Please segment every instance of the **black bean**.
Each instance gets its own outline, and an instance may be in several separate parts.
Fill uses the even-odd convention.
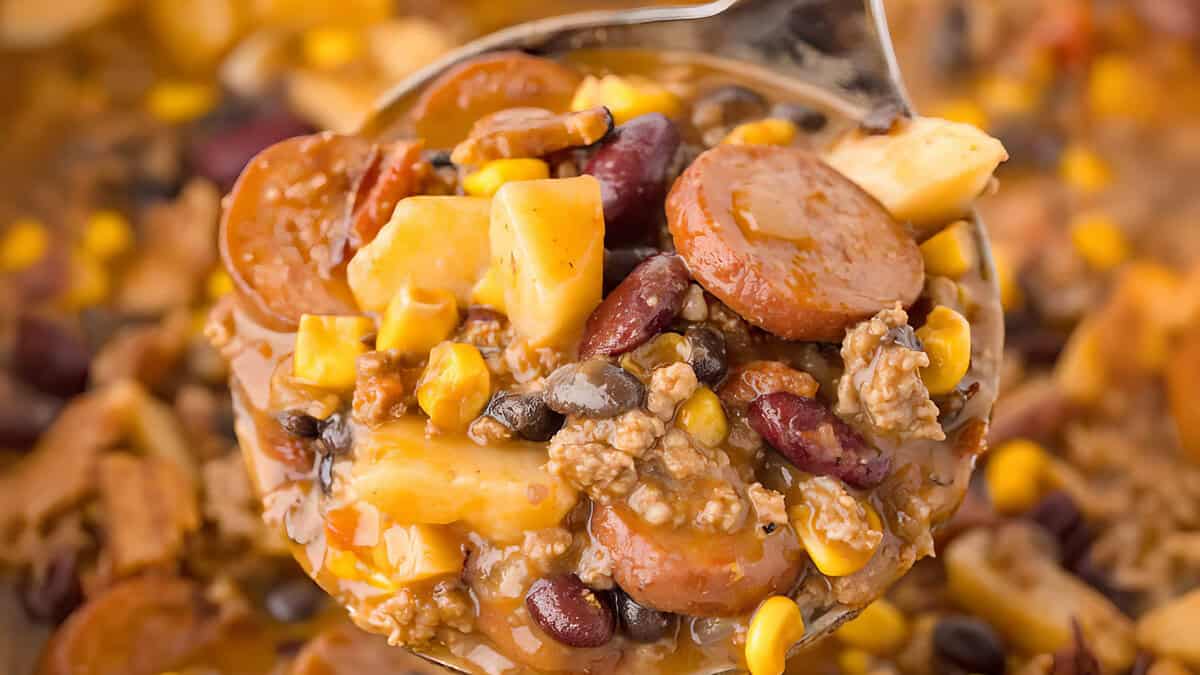
[[[667,187],[668,172],[680,144],[680,135],[674,124],[666,117],[658,113],[650,113],[633,119],[617,127],[599,144],[584,168],[584,173],[592,175],[601,182],[606,244],[637,241],[645,238],[660,212]]]
[[[651,256],[658,254],[661,250],[651,247],[632,247],[628,248],[606,249],[604,260],[603,283],[603,292],[606,296],[614,289],[639,265]]]
[[[933,653],[935,666],[939,672],[948,675],[964,675],[968,673],[977,673],[981,675],[1003,675],[1006,667],[1005,648],[996,632],[986,623],[976,618],[963,616],[948,616],[939,620],[933,629]]]
[[[322,606],[326,595],[313,581],[306,577],[290,579],[270,590],[265,596],[264,605],[267,612],[278,621],[286,623],[302,622],[312,618]]]
[[[609,418],[641,406],[646,396],[645,386],[634,375],[615,365],[603,360],[593,359],[560,367],[547,377],[544,397],[546,405],[552,410],[565,415],[577,415],[595,418]]]
[[[687,328],[685,333],[691,348],[691,354],[688,362],[700,381],[711,386],[715,386],[724,378],[728,367],[724,334],[712,328],[705,326],[694,325]]]
[[[23,586],[22,601],[27,614],[31,620],[48,624],[59,624],[84,601],[78,570],[78,554],[74,551],[63,551],[54,556],[39,576],[31,572],[26,575]]]
[[[1041,499],[1025,516],[1039,525],[1049,533],[1057,543],[1060,560],[1063,566],[1069,569],[1074,567],[1088,551],[1092,541],[1092,534],[1081,512],[1070,495],[1062,491],[1053,491]]]
[[[682,309],[691,276],[686,264],[680,256],[672,253],[663,253],[646,259],[607,296],[588,318],[579,349],[580,357],[585,358],[601,355],[613,356],[625,353],[643,344],[666,328]]]
[[[322,422],[315,417],[299,411],[287,411],[278,415],[278,420],[281,426],[288,433],[301,438],[314,439],[320,435]]]
[[[563,415],[550,409],[541,393],[498,392],[489,403],[484,413],[524,439],[539,442],[546,442],[562,427],[564,420]]]
[[[822,112],[802,104],[781,102],[774,105],[771,109],[769,116],[773,118],[789,119],[801,129],[809,133],[815,133],[821,131],[828,124],[828,116]]]
[[[838,418],[820,401],[786,392],[775,392],[758,396],[748,407],[748,420],[752,428],[763,436],[764,440],[800,469],[818,475],[833,475],[854,487],[869,488],[879,485],[890,471],[891,458],[872,447],[856,432]]]
[[[352,449],[353,441],[353,432],[347,414],[339,412],[333,414],[321,423],[318,441],[324,452],[337,456],[347,453]]]
[[[333,454],[329,453],[322,453],[317,460],[317,473],[318,483],[323,493],[327,495],[332,494],[333,486],[333,470],[335,458]]]
[[[692,106],[692,122],[695,127],[702,129],[733,125],[744,121],[763,117],[767,109],[767,101],[763,95],[746,87],[731,84],[721,86],[706,92],[697,98]]]
[[[615,616],[610,595],[587,588],[578,577],[572,573],[538,579],[533,583],[525,599],[526,606],[533,620],[550,636],[561,643],[572,647],[587,648],[603,646],[611,639],[615,631]]]
[[[642,605],[618,588],[614,593],[615,606],[618,620],[624,634],[635,642],[646,643],[655,642],[673,633],[678,620],[674,614],[663,612]]]
[[[60,322],[26,313],[17,322],[12,357],[14,372],[18,377],[39,390],[61,397],[68,397],[80,393],[86,388],[89,376],[91,353],[83,337],[70,330]]]

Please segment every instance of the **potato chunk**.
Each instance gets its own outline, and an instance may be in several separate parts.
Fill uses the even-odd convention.
[[[443,435],[427,438],[422,420],[406,417],[371,431],[358,455],[353,473],[355,493],[401,522],[413,524],[445,524],[460,521],[483,536],[502,542],[518,541],[525,531],[556,526],[576,502],[577,492],[541,468],[547,459],[543,448],[535,444],[517,443],[479,447],[463,436]]]
[[[918,239],[922,240],[969,211],[972,201],[983,191],[996,167],[1009,157],[1001,142],[972,126],[934,118],[917,118],[899,126],[888,135],[870,135],[858,132],[845,136],[827,152],[826,161],[881,202],[896,219],[910,222]]]
[[[459,542],[442,528],[428,525],[395,525],[383,532],[384,554],[389,579],[398,584],[407,584],[435,577],[458,574],[462,569],[465,557]]]
[[[585,175],[573,178],[523,181],[505,184],[495,195],[491,215],[492,264],[497,268],[509,316],[518,334],[527,338],[537,346],[567,347],[580,337],[586,319],[600,302],[602,289],[604,225],[600,186],[594,177]]]
[[[347,272],[350,287],[360,307],[368,311],[382,312],[402,285],[413,283],[423,288],[451,291],[462,305],[467,303],[470,291],[482,275],[488,261],[488,229],[489,199],[455,196],[416,196],[401,200],[387,223],[371,243],[360,249],[350,261]]]

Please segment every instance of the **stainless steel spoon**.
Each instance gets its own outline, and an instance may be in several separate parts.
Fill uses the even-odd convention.
[[[373,138],[395,137],[402,128],[402,117],[424,86],[456,64],[488,52],[517,49],[535,54],[554,55],[577,49],[600,48],[643,48],[697,53],[752,66],[790,88],[802,87],[804,91],[854,118],[889,103],[912,111],[889,34],[883,0],[717,0],[701,5],[581,13],[520,24],[473,41],[406,78],[382,96],[360,133]],[[809,619],[804,639],[794,647],[798,650],[826,635],[858,613],[841,605]],[[1002,349],[1002,325],[997,316],[972,329],[976,352]],[[977,218],[971,218],[984,278],[991,281],[991,292],[998,296],[986,230]],[[998,368],[982,374],[983,396],[994,398]],[[434,662],[458,670],[455,659],[444,653],[420,654]]]

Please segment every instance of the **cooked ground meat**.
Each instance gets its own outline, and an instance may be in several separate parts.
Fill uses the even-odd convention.
[[[813,514],[812,528],[825,540],[840,542],[857,551],[871,551],[882,541],[882,533],[870,526],[865,509],[859,501],[849,494],[842,482],[827,476],[818,476],[806,480],[802,489],[806,502],[810,504]]]
[[[702,322],[707,320],[709,312],[703,289],[698,284],[692,284],[688,288],[681,311],[680,316],[684,319],[691,322]]]
[[[386,351],[372,351],[360,357],[357,362],[358,377],[354,391],[353,408],[355,418],[363,424],[373,426],[403,416],[415,403],[415,388],[421,372],[419,367],[405,362],[399,353]]]
[[[766,488],[759,483],[754,483],[749,486],[747,492],[756,516],[757,523],[762,527],[772,524],[786,524],[788,520],[786,509],[786,502],[784,496],[779,492]]]
[[[551,562],[563,556],[571,546],[573,538],[569,530],[559,527],[541,530],[526,532],[523,539],[522,551],[532,562],[544,568],[548,568]]]
[[[669,421],[674,415],[678,405],[689,398],[698,387],[698,381],[692,368],[687,363],[675,363],[655,370],[652,375],[647,398],[647,409],[663,421]]]
[[[588,492],[593,499],[604,501],[615,495],[629,494],[638,480],[635,459],[642,456],[667,429],[662,421],[639,409],[630,411],[612,419],[571,418],[550,442],[548,469]]]
[[[458,582],[440,582],[427,592],[420,592],[407,588],[402,588],[377,606],[364,620],[367,628],[386,634],[391,645],[418,646],[429,642],[441,632],[448,629],[466,633],[472,630],[474,623],[474,609],[469,597]]]

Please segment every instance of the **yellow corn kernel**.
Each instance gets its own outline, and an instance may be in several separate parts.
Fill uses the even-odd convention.
[[[445,290],[428,290],[416,288],[406,284],[397,293],[389,304],[382,320],[376,345],[379,350],[398,350],[405,353],[423,355],[450,336],[458,322],[457,303],[453,293]]]
[[[70,283],[62,299],[63,304],[68,310],[76,311],[101,304],[107,299],[111,291],[111,282],[109,272],[99,260],[82,252],[76,252],[71,255]]]
[[[463,177],[463,187],[468,195],[478,197],[491,197],[503,185],[508,182],[549,178],[549,166],[544,160],[529,158],[517,158],[515,159],[500,159],[491,161],[478,170]]]
[[[1004,76],[987,77],[978,87],[978,98],[985,109],[993,113],[1003,115],[1016,115],[1029,113],[1036,107],[1039,94],[1036,88],[1029,83],[1016,78]]]
[[[99,260],[109,260],[129,251],[134,243],[134,234],[129,222],[120,212],[109,210],[94,212],[87,220],[81,244],[84,251]]]
[[[797,126],[788,119],[768,118],[741,124],[737,126],[721,141],[725,144],[746,145],[778,145],[783,146],[790,145],[794,140],[797,134]]]
[[[1060,158],[1058,170],[1060,177],[1072,187],[1084,193],[1092,193],[1104,189],[1112,182],[1112,171],[1107,162],[1092,150],[1080,145],[1071,145],[1064,150]]]
[[[831,541],[814,530],[812,523],[817,515],[809,504],[801,503],[789,509],[789,518],[810,558],[821,573],[830,577],[846,576],[860,570],[870,561],[878,547],[878,542],[867,548],[855,548],[842,541]],[[882,532],[883,527],[881,519],[874,507],[868,502],[860,501],[868,528],[877,532]]]
[[[681,113],[681,104],[678,98],[666,88],[647,78],[634,75],[627,76],[607,75],[602,77],[588,76],[577,89],[571,104],[572,111],[579,111],[603,105],[608,108],[617,125],[641,115],[656,112],[675,118]]]
[[[964,221],[958,221],[927,240],[920,247],[924,261],[926,273],[930,275],[958,278],[967,272],[973,264],[974,250],[968,223]]]
[[[464,561],[464,552],[459,542],[442,527],[434,525],[395,525],[384,531],[382,545],[375,548],[376,567],[384,572],[392,583],[399,585],[412,583],[435,577],[458,574],[462,569]]]
[[[442,342],[431,351],[429,361],[418,385],[417,392],[418,404],[436,426],[445,430],[463,430],[479,415],[491,394],[490,374],[485,361],[476,347],[462,343]]]
[[[854,648],[848,648],[841,651],[837,658],[839,668],[843,675],[866,675],[871,667],[873,659],[871,654],[863,650]]]
[[[681,407],[676,418],[676,425],[702,444],[709,447],[716,447],[725,441],[729,431],[728,420],[718,397],[710,388],[701,386]]]
[[[0,240],[0,270],[11,272],[21,271],[30,267],[43,259],[49,250],[50,242],[50,234],[43,223],[32,219],[21,219],[12,223],[7,229]]]
[[[1109,371],[1104,354],[1101,336],[1101,323],[1098,316],[1094,315],[1083,320],[1075,327],[1054,367],[1053,379],[1064,394],[1072,401],[1085,405],[1096,402],[1103,394],[1109,382]]]
[[[1102,271],[1110,270],[1125,261],[1129,256],[1129,246],[1123,231],[1112,219],[1103,214],[1095,213],[1082,215],[1071,223],[1071,238],[1076,251],[1093,268]]]
[[[495,265],[487,269],[483,276],[472,289],[470,295],[470,302],[475,305],[489,307],[501,312],[505,312],[505,288],[502,281],[502,270]]]
[[[187,123],[204,115],[214,108],[218,100],[218,90],[209,83],[177,81],[165,81],[153,86],[146,99],[147,108],[151,115],[166,123],[173,124]]]
[[[300,320],[293,360],[293,376],[306,384],[335,389],[350,389],[355,385],[357,357],[368,351],[363,339],[374,331],[374,324],[370,318],[359,316],[324,316],[304,314]]]
[[[648,378],[654,369],[675,363],[686,361],[690,353],[690,346],[686,338],[678,333],[666,332],[657,336],[645,344],[621,356],[619,363],[622,368],[641,378]]]
[[[1043,480],[1050,459],[1044,448],[1035,442],[1023,438],[1006,442],[991,452],[984,471],[985,482],[994,507],[1002,513],[1017,514],[1026,511],[1034,505],[1041,496]]]
[[[222,268],[217,268],[210,273],[206,280],[206,292],[210,300],[214,301],[230,293],[234,290],[234,282],[231,276]]]
[[[746,664],[751,675],[780,675],[784,673],[787,654],[790,648],[803,637],[805,630],[802,614],[797,604],[791,598],[776,595],[769,598],[760,605],[753,615],[746,635],[745,648]]]
[[[1022,305],[1024,300],[1022,289],[1017,282],[1017,276],[1010,253],[999,246],[993,246],[992,255],[995,268],[996,281],[1002,306],[1005,311],[1014,311]]]
[[[903,645],[908,635],[908,621],[900,610],[886,599],[880,598],[864,608],[857,617],[839,627],[835,632],[835,636],[848,646],[881,656],[893,653]]]
[[[982,130],[988,129],[989,119],[985,110],[972,100],[966,99],[959,99],[946,103],[937,109],[934,116],[951,121],[970,125]]]
[[[343,27],[316,27],[305,32],[301,40],[304,59],[309,66],[321,70],[330,70],[342,67],[358,59],[364,53],[365,43],[359,32]]]
[[[1099,57],[1092,63],[1088,78],[1087,89],[1087,101],[1092,112],[1098,116],[1121,117],[1138,117],[1147,111],[1147,105],[1152,103],[1149,99],[1152,94],[1146,91],[1145,78],[1137,72],[1135,65],[1128,57],[1109,54]]]
[[[930,312],[924,325],[915,332],[930,360],[930,365],[921,370],[921,378],[932,395],[947,394],[954,390],[968,370],[971,356],[971,335],[970,324],[962,315],[950,308],[940,305]]]

